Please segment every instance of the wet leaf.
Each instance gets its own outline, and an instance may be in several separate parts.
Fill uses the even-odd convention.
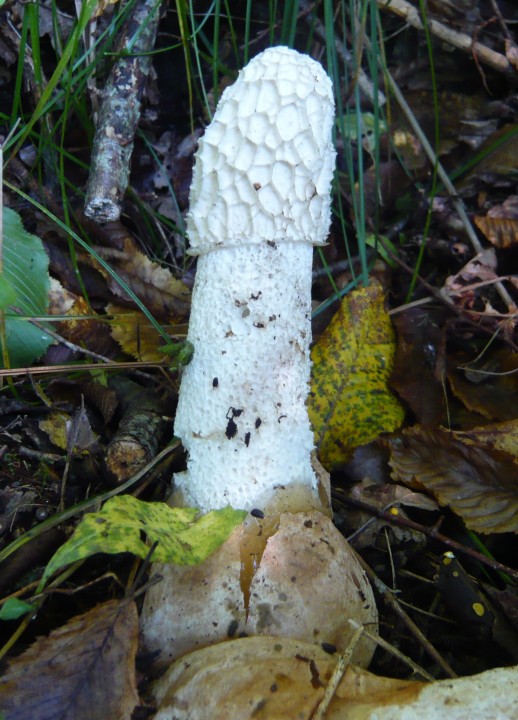
[[[435,496],[439,503],[448,506],[462,518],[468,528],[483,533],[518,532],[518,465],[512,456],[500,451],[462,442],[462,436],[443,430],[429,430],[415,426],[406,430],[400,436],[389,441],[391,452],[390,464],[393,478],[412,487],[424,487]]]
[[[312,385],[308,405],[308,411],[315,433],[315,440],[321,461],[328,470],[346,461],[354,448],[367,443],[378,437],[381,433],[393,431],[401,424],[404,414],[403,409],[387,386],[392,369],[395,350],[394,334],[389,317],[384,308],[383,290],[378,283],[372,282],[369,287],[356,290],[344,299],[338,311],[312,351]]]
[[[475,223],[493,245],[500,248],[506,248],[518,243],[518,196],[511,194],[502,204],[493,206],[488,212],[486,216],[479,216],[474,218]]]
[[[498,217],[492,217],[488,216],[475,218],[475,223],[478,227],[492,244],[499,248],[507,248],[518,243],[518,219]]]
[[[428,426],[445,423],[447,419],[444,391],[440,381],[440,370],[443,360],[441,351],[442,347],[442,332],[440,324],[440,316],[435,316],[428,310],[416,307],[394,315],[393,322],[397,336],[397,349],[391,381],[391,385],[409,406],[420,424]]]
[[[12,661],[0,680],[0,715],[11,720],[129,720],[138,701],[135,674],[135,659],[138,641],[138,617],[134,603],[110,601],[74,618],[45,638],[40,638],[25,652]]]
[[[142,558],[146,558],[152,544],[159,541],[152,560],[159,562],[172,562],[182,565],[192,565],[200,563],[218,547],[247,513],[228,507],[199,516],[199,510],[192,508],[172,508],[164,503],[141,501],[129,495],[123,495],[109,499],[100,512],[86,514],[70,539],[54,554],[46,568],[42,580],[42,584],[59,568],[97,553],[113,554],[130,552]]]
[[[29,322],[28,318],[33,317],[38,318],[47,313],[49,288],[48,257],[44,250],[42,241],[37,237],[28,233],[23,226],[19,214],[8,208],[3,208],[3,284],[2,301],[4,305],[9,301],[13,310],[6,310],[6,323],[5,340],[11,367],[26,366],[42,355],[50,346],[52,339],[45,331]]]
[[[518,355],[505,348],[500,348],[494,352],[484,355],[479,361],[467,363],[465,355],[450,356],[450,365],[454,367],[448,369],[447,376],[450,387],[454,395],[470,410],[478,413],[489,420],[497,420],[502,421],[515,419],[518,400]]]
[[[518,461],[518,419],[512,419],[506,422],[495,423],[479,427],[472,428],[471,430],[460,432],[456,432],[456,437],[466,444],[472,445],[474,444],[491,449],[501,450],[509,455],[514,459]]]
[[[33,612],[36,608],[34,606],[24,601],[11,597],[4,602],[0,609],[0,620],[8,621],[16,619],[29,612]]]

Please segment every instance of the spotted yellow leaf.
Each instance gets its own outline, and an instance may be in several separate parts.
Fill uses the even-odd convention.
[[[373,280],[368,287],[358,289],[346,297],[324,333],[314,347],[312,353],[313,364],[311,390],[308,402],[308,410],[315,434],[315,440],[321,462],[327,469],[331,469],[348,460],[354,448],[368,443],[383,433],[393,431],[401,424],[404,414],[403,409],[388,387],[388,381],[393,365],[395,350],[395,338],[390,319],[384,307],[383,290],[379,283]]]

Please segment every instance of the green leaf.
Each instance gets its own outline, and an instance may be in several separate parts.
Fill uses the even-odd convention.
[[[16,619],[30,612],[34,611],[35,607],[32,605],[16,598],[8,598],[0,609],[0,620],[7,621]]]
[[[57,570],[64,566],[97,553],[115,554],[129,552],[142,558],[146,557],[152,544],[158,541],[153,557],[154,562],[173,562],[180,565],[195,565],[202,562],[225,541],[237,524],[243,520],[247,512],[228,507],[199,516],[199,511],[192,508],[172,508],[163,503],[141,501],[129,495],[123,495],[109,499],[100,512],[86,514],[69,540],[54,554],[46,568],[42,580],[42,585]]]
[[[4,270],[0,287],[0,309],[10,305],[18,310],[5,314],[5,339],[11,367],[28,365],[44,353],[52,342],[52,338],[40,328],[30,323],[27,319],[18,316],[19,314],[31,317],[40,317],[47,313],[50,280],[48,270],[48,257],[39,238],[26,232],[18,214],[9,208],[3,208],[3,256]]]
[[[388,382],[392,369],[395,351],[395,339],[389,316],[384,308],[383,289],[375,280],[367,287],[356,290],[344,298],[338,311],[312,351],[312,380],[308,406],[309,415],[315,434],[315,441],[322,464],[329,470],[347,461],[355,448],[368,443],[383,433],[392,431],[401,425],[404,415],[404,410],[389,389]]]
[[[180,342],[163,345],[158,348],[160,352],[164,353],[172,358],[172,363],[174,368],[183,367],[189,364],[194,354],[194,345],[188,340]]]
[[[10,305],[14,304],[16,301],[16,291],[13,287],[11,283],[7,279],[4,274],[0,274],[0,310],[4,310]]]

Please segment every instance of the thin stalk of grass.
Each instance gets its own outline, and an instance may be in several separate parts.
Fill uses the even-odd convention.
[[[277,0],[269,0],[268,7],[269,20],[268,23],[269,30],[268,35],[268,42],[270,46],[274,45],[275,41],[275,33],[276,23],[278,4]]]
[[[192,30],[191,35],[191,39],[195,62],[199,80],[199,87],[201,91],[204,105],[209,119],[212,120],[212,113],[208,97],[203,79],[203,73],[201,65],[199,48],[198,47],[198,38],[201,29],[209,17],[215,4],[213,3],[205,15],[201,25],[197,27],[192,0],[189,3],[189,13],[191,26]],[[191,118],[193,118],[193,110],[191,106]],[[216,53],[213,52],[213,57],[217,57]],[[194,131],[194,124],[191,129]],[[219,37],[217,41],[219,42]]]
[[[24,75],[24,60],[26,56],[27,46],[28,24],[25,20],[25,15],[22,22],[19,47],[20,49],[17,66],[14,87],[13,98],[13,102],[9,124],[9,128],[14,128],[19,119],[22,114],[21,100]],[[4,149],[7,149],[8,146],[6,142]]]
[[[361,111],[360,90],[358,83],[354,80],[351,88],[348,78],[352,74],[356,79],[360,68],[362,49],[358,44],[363,36],[363,29],[367,20],[368,0],[362,4],[360,19],[360,32],[355,31],[357,3],[353,0],[348,4],[348,15],[342,2],[340,9],[340,20],[343,28],[349,27],[355,45],[351,54],[353,67],[348,67],[342,56],[343,67],[336,48],[336,24],[335,9],[331,0],[324,0],[324,23],[328,70],[334,82],[337,113],[337,130],[343,140],[343,155],[349,182],[352,208],[360,262],[360,275],[358,279],[364,285],[368,284],[369,271],[368,264],[365,200],[363,189],[364,170],[361,140],[364,133],[364,124]],[[347,239],[347,224],[341,204],[341,200],[337,199],[335,206],[342,229],[346,250],[349,260],[351,256]],[[354,157],[353,148],[349,137],[349,127],[354,127],[358,145],[357,159]],[[343,98],[352,96],[355,102],[353,112],[344,104]],[[351,263],[351,270],[354,278],[354,267]],[[346,38],[342,41],[345,47]]]
[[[293,47],[296,33],[297,24],[297,20],[299,12],[299,0],[288,0],[284,5],[281,27],[280,41],[282,45],[286,45],[289,47]]]
[[[383,56],[379,39],[381,36],[380,30],[379,15],[376,0],[370,0],[370,6],[369,10],[370,20],[370,40],[369,51],[366,56],[369,68],[369,73],[373,87],[373,146],[371,153],[376,175],[376,199],[374,216],[371,221],[376,242],[379,231],[380,188],[381,186],[381,180],[379,174],[380,161],[381,109],[378,101],[379,95],[379,81],[378,58]]]
[[[75,53],[82,34],[86,28],[97,6],[97,0],[86,0],[81,5],[81,11],[77,23],[68,40],[63,53],[37,104],[32,116],[18,137],[12,153],[16,155],[29,135],[34,126],[45,113],[48,103],[52,101],[52,94],[58,85],[72,58]]]
[[[345,109],[343,103],[342,89],[340,79],[340,71],[337,51],[336,49],[334,25],[334,10],[331,0],[325,0],[324,5],[324,24],[326,36],[326,50],[328,71],[333,80],[333,85],[335,92],[335,98],[337,114],[337,120],[335,130],[336,137],[336,127],[340,131],[344,141],[344,149],[347,144],[346,134],[344,128],[344,117]],[[336,213],[340,223],[346,251],[349,261],[350,257],[349,243],[347,241],[347,231],[340,193],[338,191],[335,195],[335,209],[338,202],[338,210]],[[333,279],[332,285],[337,300],[340,296]],[[346,158],[349,155],[346,148]],[[331,277],[331,273],[328,273],[328,277]],[[347,77],[346,72],[343,77]],[[351,269],[354,267],[350,264]],[[321,307],[320,310],[326,309]]]
[[[247,0],[245,12],[245,19],[244,42],[244,46],[243,61],[245,65],[249,62],[249,48],[250,40],[251,20],[252,4],[252,0]]]
[[[219,56],[219,44],[221,27],[220,18],[220,0],[216,0],[214,11],[213,51],[212,68],[212,80],[213,90],[214,106],[216,108],[219,97],[218,87],[219,85],[218,60]],[[209,114],[210,119],[212,120],[212,114]],[[207,108],[209,113],[211,108]]]
[[[189,43],[191,36],[189,29],[187,4],[185,0],[176,0],[175,4],[177,12],[180,34],[181,42],[183,50],[185,64],[189,106],[191,132],[194,132],[194,109],[193,104],[194,98],[192,62]]]
[[[225,8],[226,18],[228,25],[228,32],[230,36],[230,41],[232,46],[235,59],[236,63],[239,67],[241,63],[241,54],[239,48],[238,34],[234,26],[234,24],[230,5],[229,0],[224,0]]]
[[[429,64],[432,93],[433,112],[434,122],[434,150],[435,160],[433,164],[431,188],[428,196],[429,198],[428,207],[423,232],[423,237],[419,247],[418,255],[410,283],[405,300],[405,304],[411,301],[419,275],[423,260],[426,247],[426,242],[432,219],[433,209],[433,199],[437,192],[438,164],[440,141],[440,121],[437,84],[431,34],[429,28],[429,24],[425,4],[423,0],[419,0],[419,8],[422,19]]]

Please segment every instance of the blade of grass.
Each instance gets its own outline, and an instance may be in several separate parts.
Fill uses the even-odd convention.
[[[97,6],[97,0],[85,0],[81,6],[81,12],[77,24],[71,34],[64,49],[63,54],[46,86],[28,123],[24,126],[12,151],[13,156],[17,154],[34,126],[45,113],[48,104],[63,74],[66,70],[76,50],[82,34],[93,14]]]
[[[430,76],[432,92],[433,116],[434,120],[434,153],[435,161],[433,164],[431,186],[428,197],[429,197],[428,209],[423,230],[423,237],[420,245],[414,270],[405,300],[405,303],[409,303],[412,299],[422,263],[426,247],[426,241],[431,223],[433,211],[433,200],[437,192],[438,164],[440,140],[440,120],[437,84],[431,34],[429,28],[428,18],[425,5],[423,0],[419,0],[419,9],[422,19],[429,64]]]

